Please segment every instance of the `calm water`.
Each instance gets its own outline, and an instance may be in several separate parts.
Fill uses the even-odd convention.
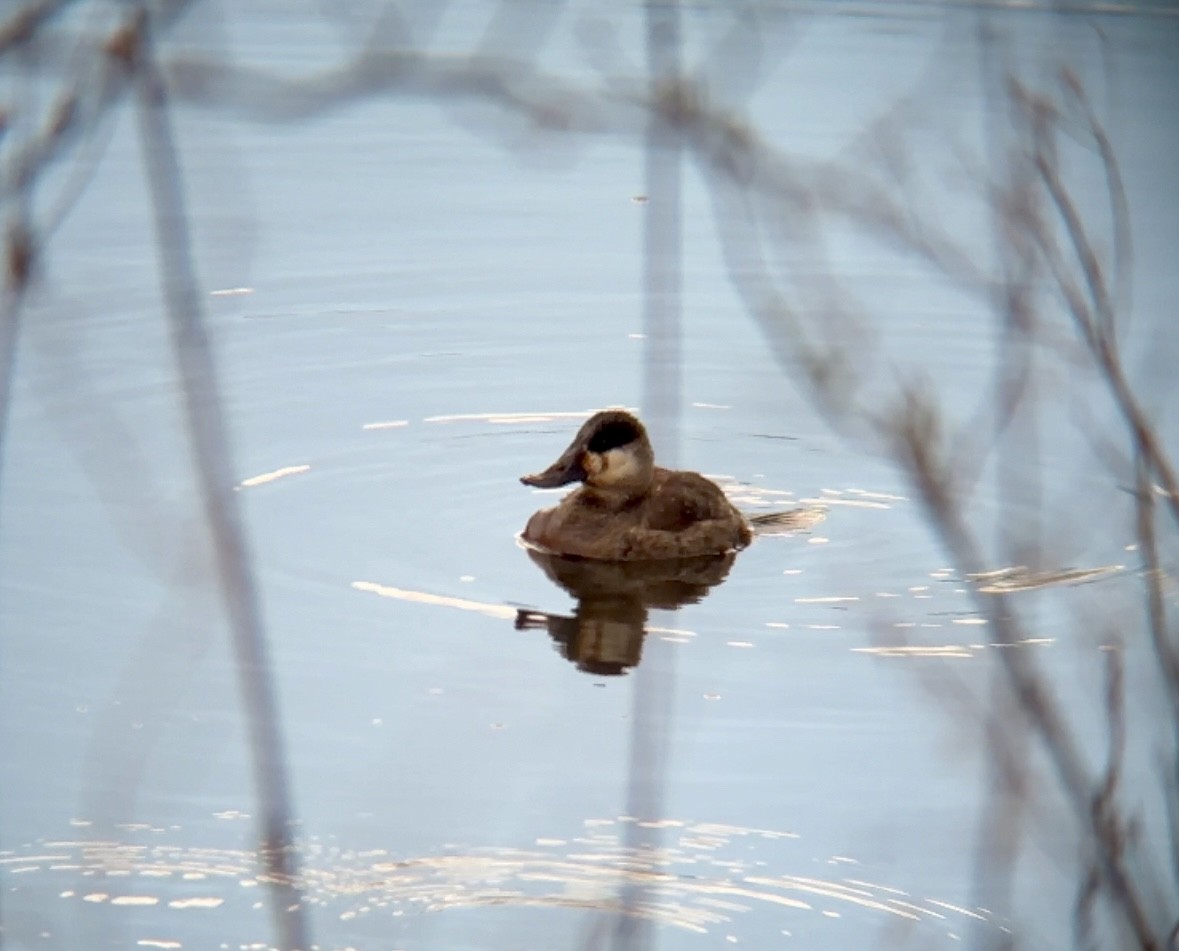
[[[518,608],[568,617],[576,605],[514,542],[530,512],[555,500],[516,481],[552,461],[589,410],[642,401],[643,150],[633,136],[530,136],[482,106],[384,94],[306,121],[270,124],[189,108],[178,119],[207,316],[220,364],[241,504],[261,588],[316,943],[320,948],[584,948],[612,946],[618,896],[638,886],[647,947],[949,947],[1011,927],[1027,947],[1066,947],[1077,878],[1067,831],[1045,831],[1021,865],[1012,918],[992,916],[973,875],[988,781],[978,726],[938,690],[986,698],[995,653],[961,579],[948,566],[898,473],[861,443],[834,435],[777,363],[729,284],[699,169],[685,174],[683,383],[678,461],[718,478],[748,510],[822,504],[827,518],[804,534],[759,539],[699,603],[651,614],[638,665],[621,678],[578,670],[544,629],[516,627]],[[0,500],[0,642],[2,646],[0,839],[6,948],[261,947],[274,940],[252,857],[256,808],[235,670],[199,505],[162,310],[135,117],[125,109],[110,127],[92,182],[51,243],[45,287],[26,311]],[[986,64],[974,37],[979,16],[998,32],[1004,54],[1033,81],[1067,61],[1085,77],[1119,147],[1134,223],[1134,319],[1126,359],[1170,436],[1175,331],[1162,312],[1175,298],[1175,19],[1161,14],[1096,18],[899,5],[817,16],[810,7],[766,20],[759,57],[743,54],[725,14],[704,7],[685,15],[686,61],[707,64],[718,101],[744,104],[770,140],[805,158],[836,158],[862,147],[865,127],[897,103],[934,175],[954,147],[986,150]],[[884,362],[923,371],[957,418],[966,418],[991,381],[993,332],[979,306],[853,234],[834,231],[825,252],[847,289],[871,309]],[[1102,470],[1062,399],[1029,465],[1043,470],[1044,569],[1134,567],[1128,495]],[[1034,594],[1035,650],[1095,755],[1102,751],[1100,638],[1079,617],[1136,618],[1137,583],[1131,569]],[[326,66],[365,35],[367,7],[337,20],[257,0],[223,21],[201,9],[179,34],[191,50],[230,50],[240,63],[295,73]],[[522,21],[553,30],[536,59],[571,82],[596,82],[579,37],[613,33],[616,63],[643,63],[641,11],[616,3],[607,13],[534,4]],[[437,51],[470,51],[490,12],[468,3],[408,18]],[[923,195],[958,232],[977,212],[960,185],[942,178]],[[1035,514],[999,501],[988,478],[970,499],[970,520],[984,528]],[[1144,643],[1132,641],[1127,670],[1152,687]],[[1130,752],[1146,777],[1153,736]],[[993,253],[980,226],[978,256]]]

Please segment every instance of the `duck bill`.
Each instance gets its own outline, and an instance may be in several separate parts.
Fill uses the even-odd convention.
[[[521,482],[527,485],[539,488],[556,488],[574,482],[583,482],[587,475],[582,461],[583,457],[582,447],[575,443],[569,447],[555,463],[542,472],[522,477]]]

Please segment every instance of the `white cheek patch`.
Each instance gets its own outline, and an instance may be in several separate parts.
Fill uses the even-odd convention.
[[[642,474],[642,469],[632,453],[621,449],[611,449],[602,455],[604,466],[595,481],[604,484],[632,481],[640,478]]]

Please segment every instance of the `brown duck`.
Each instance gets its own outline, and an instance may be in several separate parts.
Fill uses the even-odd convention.
[[[583,483],[553,508],[538,511],[531,517],[523,533],[523,540],[550,553],[609,561],[635,561],[717,555],[745,547],[752,540],[751,526],[716,484],[696,472],[668,470],[654,465],[654,454],[644,426],[634,415],[617,409],[598,412],[585,423],[560,458],[545,471],[520,479],[526,485],[549,489],[575,482]]]

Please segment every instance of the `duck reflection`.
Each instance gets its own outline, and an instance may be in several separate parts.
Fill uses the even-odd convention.
[[[733,551],[722,555],[640,562],[607,562],[559,556],[526,547],[528,555],[552,581],[575,597],[579,603],[571,616],[519,609],[515,621],[516,629],[546,629],[561,653],[581,670],[598,675],[620,675],[640,662],[649,609],[672,610],[701,600],[711,588],[725,581],[735,558]]]

